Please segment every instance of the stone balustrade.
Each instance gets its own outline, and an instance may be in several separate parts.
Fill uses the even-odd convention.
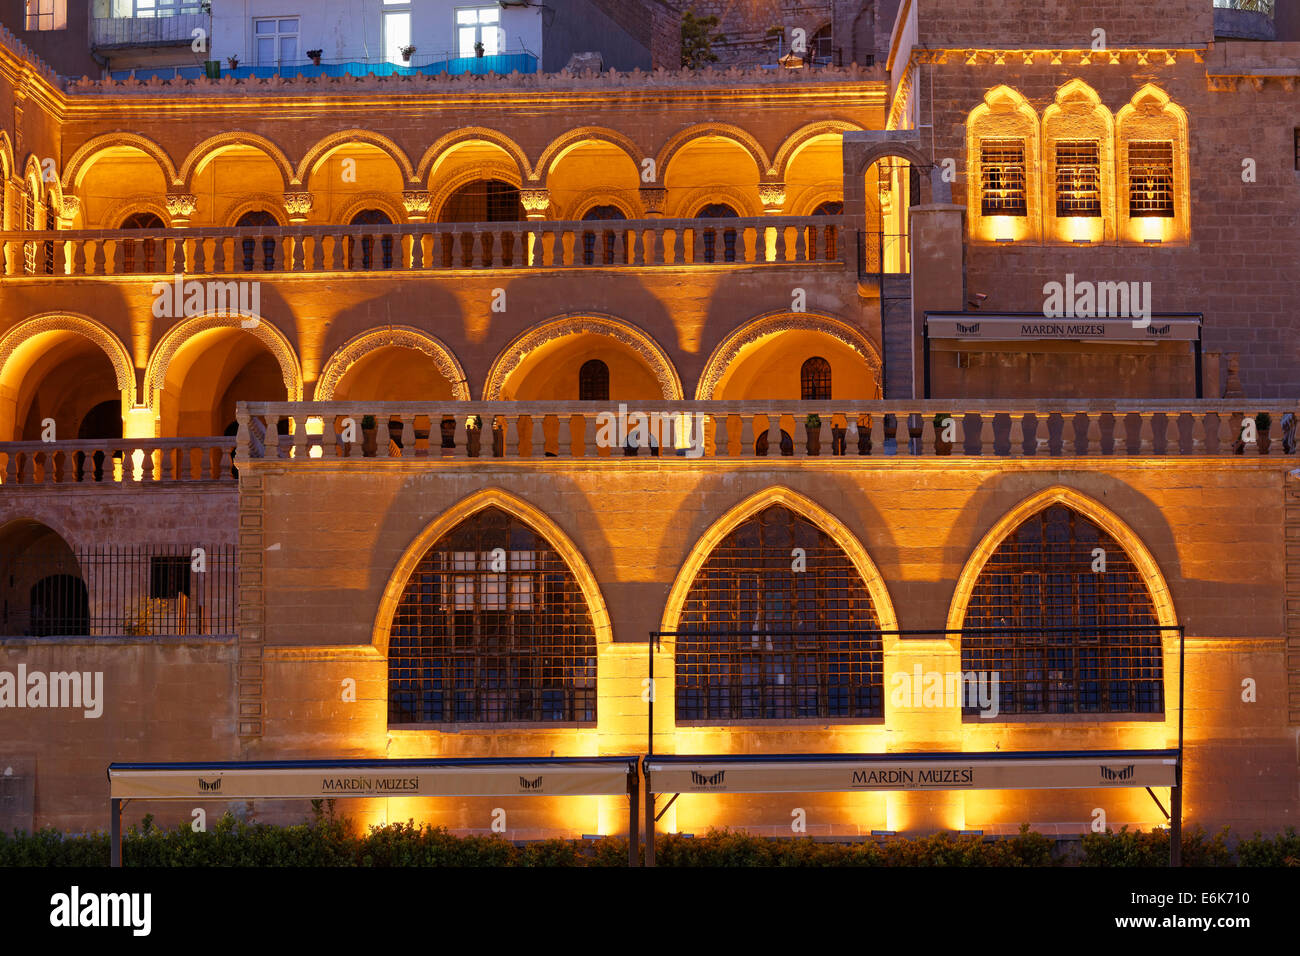
[[[6,233],[0,240],[5,277],[40,279],[80,276],[260,275],[269,273],[410,272],[482,269],[673,267],[841,262],[845,245],[843,217],[774,217],[710,219],[659,219],[579,222],[535,221],[505,223],[314,226],[140,230],[77,230]]]
[[[213,481],[234,483],[233,459],[235,440],[229,437],[199,437],[195,438],[172,438],[56,441],[52,442],[0,442],[0,482],[7,488],[81,484],[88,487],[113,485],[125,489],[151,484]]]
[[[866,402],[739,401],[611,403],[580,402],[306,403],[240,403],[237,460],[278,458],[302,461],[348,458],[470,460],[633,457],[738,458],[771,457],[1138,457],[1294,455],[1297,405],[1254,401],[940,401]]]

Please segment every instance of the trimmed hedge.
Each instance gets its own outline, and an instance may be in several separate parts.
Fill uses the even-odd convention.
[[[312,822],[286,827],[237,821],[227,813],[206,833],[197,833],[184,823],[171,830],[155,827],[150,816],[123,836],[124,864],[137,867],[232,866],[487,867],[617,867],[626,865],[627,838],[607,837],[596,840],[549,840],[516,845],[498,836],[454,837],[444,829],[406,822],[371,828],[362,836],[354,833],[347,821],[320,816]],[[1059,866],[1158,867],[1168,864],[1168,832],[1119,831],[1084,835],[1080,845],[1063,844],[1023,826],[1017,837],[994,839],[940,833],[932,836],[845,843],[818,843],[809,838],[772,839],[722,829],[695,839],[663,834],[656,840],[656,864],[669,867],[991,867]],[[109,865],[109,836],[103,832],[72,836],[48,828],[32,833],[0,834],[0,866],[85,867]],[[1184,866],[1300,866],[1300,838],[1293,827],[1275,836],[1255,835],[1229,850],[1227,828],[1210,838],[1199,826],[1183,833]]]

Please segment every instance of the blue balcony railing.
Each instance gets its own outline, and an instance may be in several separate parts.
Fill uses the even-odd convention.
[[[444,74],[457,75],[509,74],[515,72],[527,75],[538,71],[538,58],[529,53],[511,53],[492,56],[454,58],[416,66],[408,66],[384,62],[371,63],[355,62],[315,65],[310,63],[278,66],[240,66],[232,69],[222,63],[220,75],[238,78],[313,77],[436,75]],[[146,82],[156,76],[165,81],[176,79],[196,79],[205,76],[205,67],[198,66],[155,68],[115,71],[110,74],[115,81],[125,80],[134,75],[137,80]]]

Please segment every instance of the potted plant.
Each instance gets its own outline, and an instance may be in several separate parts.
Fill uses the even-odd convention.
[[[807,442],[807,450],[808,454],[814,456],[819,455],[820,449],[820,438],[821,422],[820,417],[816,414],[809,414],[805,421],[805,426]]]
[[[210,79],[220,79],[221,73],[221,66],[219,60],[206,60],[204,66],[205,72],[205,76]]]
[[[399,48],[399,52],[404,62],[410,62],[412,56],[416,51],[416,47],[413,45],[407,45]]]
[[[949,413],[939,413],[934,416],[933,422],[935,435],[935,455],[951,455],[952,449],[952,443],[943,439],[943,433],[952,425],[956,424]]]
[[[479,457],[481,446],[481,420],[479,415],[469,415],[466,420],[466,430],[467,450],[469,457]]]
[[[1267,455],[1269,452],[1271,441],[1269,433],[1271,426],[1271,417],[1267,412],[1262,412],[1255,415],[1256,433],[1256,439],[1260,455]]]
[[[871,436],[872,424],[872,416],[868,414],[860,414],[857,419],[858,434],[857,438],[858,452],[859,456],[870,456],[872,448],[872,440]]]
[[[482,41],[477,41],[474,45],[475,55],[476,57],[481,58],[485,55],[485,48]]]
[[[237,55],[233,55],[226,58],[230,69],[234,70],[238,68],[239,63],[239,59]]]
[[[363,441],[362,445],[364,457],[371,457],[375,456],[377,449],[376,435],[377,431],[375,415],[365,415],[362,420]]]
[[[323,53],[323,49],[306,50],[307,55],[311,60],[314,65],[319,66],[321,65],[321,60]]]

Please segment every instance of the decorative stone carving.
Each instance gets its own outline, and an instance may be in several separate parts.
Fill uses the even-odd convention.
[[[520,200],[526,212],[527,218],[531,220],[540,220],[545,218],[550,205],[550,193],[548,188],[526,188],[520,190]]]
[[[305,192],[286,192],[283,197],[284,207],[291,223],[302,223],[306,221],[307,217],[313,206],[313,193]]]
[[[428,191],[420,190],[405,190],[402,196],[402,202],[409,220],[413,222],[421,222],[428,219],[431,207],[432,199],[431,195]]]
[[[60,228],[65,229],[73,228],[74,223],[81,210],[81,201],[79,197],[63,195],[59,214]]]
[[[667,192],[666,187],[654,186],[642,186],[639,190],[640,198],[647,217],[652,218],[662,218]]]
[[[172,193],[167,195],[165,200],[169,219],[173,226],[182,226],[188,223],[196,210],[197,198],[195,194],[187,193]]]
[[[763,205],[765,214],[778,215],[782,213],[786,199],[785,183],[778,182],[776,183],[760,183],[758,187],[760,199]]]
[[[360,334],[346,343],[329,359],[315,386],[314,401],[332,401],[336,388],[350,367],[371,351],[386,346],[398,346],[419,351],[430,358],[442,376],[450,382],[454,400],[467,402],[471,397],[464,370],[446,345],[436,338],[417,329],[405,327],[394,327]]]

